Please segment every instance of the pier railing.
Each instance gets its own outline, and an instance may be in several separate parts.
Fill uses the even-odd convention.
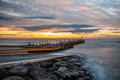
[[[8,53],[23,52],[47,52],[51,51],[64,50],[71,48],[75,47],[73,46],[79,44],[86,42],[83,40],[85,39],[61,39],[63,40],[52,41],[54,40],[49,41],[51,40],[40,41],[39,43],[34,43],[28,42],[28,45],[20,46],[18,47],[22,47],[22,49],[18,49],[4,50],[0,50],[0,54],[3,53]]]

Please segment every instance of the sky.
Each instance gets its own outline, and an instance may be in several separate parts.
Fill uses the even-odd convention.
[[[87,38],[92,38],[111,37],[120,37],[120,0],[0,0],[0,38],[78,38],[82,37]]]

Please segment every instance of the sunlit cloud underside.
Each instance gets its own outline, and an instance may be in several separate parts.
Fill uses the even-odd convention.
[[[1,0],[0,3],[0,38],[80,38],[81,36],[85,38],[91,38],[110,37],[120,37],[120,0]]]
[[[65,28],[67,29],[63,28],[57,28],[45,29],[33,31],[24,29],[25,28],[19,28],[12,26],[10,27],[1,27],[0,30],[0,38],[94,38],[107,37],[111,36],[113,37],[117,36],[115,37],[120,37],[120,33],[119,32],[115,32],[116,30],[113,31],[112,29],[112,31],[108,30],[100,30],[92,32],[84,33],[85,32],[79,33],[81,32],[77,33],[69,32],[63,32],[65,31],[74,30],[74,28]]]

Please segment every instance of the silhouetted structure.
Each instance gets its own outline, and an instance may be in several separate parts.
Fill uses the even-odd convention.
[[[63,50],[71,48],[75,47],[73,46],[79,44],[86,42],[83,40],[85,39],[61,39],[63,40],[52,41],[54,40],[49,41],[51,40],[40,41],[39,43],[34,43],[28,42],[28,45],[20,46],[24,48],[25,49],[21,49],[7,50],[0,50],[0,53],[6,53],[21,52],[49,52],[54,51]]]

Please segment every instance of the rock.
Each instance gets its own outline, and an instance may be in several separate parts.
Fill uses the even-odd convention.
[[[32,80],[32,78],[28,76],[25,76],[24,79],[27,80]]]
[[[69,57],[62,58],[61,61],[66,61],[70,59],[71,59],[70,55]]]
[[[59,67],[58,71],[60,72],[64,72],[68,70],[66,67]]]
[[[80,69],[80,67],[72,63],[68,63],[67,69],[68,68],[70,70],[75,71],[79,71]]]
[[[29,73],[30,76],[35,80],[58,80],[56,75],[49,71],[48,72],[46,68],[41,68],[41,66],[40,66],[36,64],[37,65],[33,65],[30,70]]]
[[[90,72],[88,67],[84,65],[84,61],[82,57],[71,55],[73,56],[69,56],[62,58],[49,60],[41,62],[30,63],[22,65],[16,66],[7,67],[3,68],[0,68],[0,80],[2,79],[3,80],[94,80],[93,74]],[[5,76],[10,76],[8,77]]]
[[[0,79],[5,76],[9,74],[8,73],[7,70],[3,68],[4,69],[0,68]]]
[[[67,80],[71,79],[72,73],[69,71],[62,72],[58,71],[54,71],[55,74],[61,78]]]
[[[40,63],[33,63],[30,67],[29,65],[29,70],[32,71],[32,70],[41,69]]]
[[[49,69],[50,71],[54,71],[55,69],[51,67]]]
[[[60,62],[56,62],[56,63],[52,65],[55,65],[59,67],[64,67],[68,66],[66,61],[58,61]]]
[[[54,71],[55,74],[64,79],[69,78],[70,80],[72,73],[69,71],[68,70],[66,67],[58,67],[60,68],[56,71]]]
[[[28,68],[24,66],[17,66],[13,67],[13,69],[10,69],[9,72],[13,74],[17,74],[25,76],[27,74],[28,70]]]
[[[72,71],[72,76],[77,77],[79,76],[79,72],[77,71]]]
[[[42,62],[40,63],[41,67],[46,68],[51,67],[52,66],[52,62]]]
[[[11,76],[7,77],[2,79],[3,80],[25,80],[25,79],[19,76]]]
[[[80,62],[82,61],[78,58],[72,58],[68,61],[75,62]]]
[[[78,71],[80,75],[80,76],[84,76],[85,74],[85,72],[80,70],[81,71]]]
[[[30,74],[33,78],[35,80],[58,80],[57,76],[56,75],[51,73],[52,72],[40,71],[35,70],[30,73]]]
[[[75,62],[74,64],[80,66],[84,65],[83,64],[79,62]]]
[[[90,76],[85,76],[84,79],[87,80],[91,80]]]
[[[75,79],[78,80],[86,80],[83,78],[77,78],[79,79]]]
[[[88,71],[87,67],[83,65],[83,66],[80,67],[81,72],[82,71],[86,71],[84,72]]]
[[[65,79],[66,77],[66,75],[61,72],[57,71],[54,71],[55,74],[59,77]]]
[[[67,71],[63,74],[67,77],[65,78],[68,79],[68,80],[72,78],[72,73],[69,71]]]
[[[69,60],[72,62],[76,62],[76,59],[73,58]]]
[[[38,67],[39,68],[34,68],[34,65],[32,70],[31,68],[30,72],[29,70],[29,75],[32,76],[34,80],[40,80],[38,79],[42,78],[43,75],[43,78],[45,74],[46,75],[45,71],[42,69]]]
[[[88,78],[92,80],[94,77],[90,71],[88,71],[85,73],[87,77],[85,78],[90,77]]]
[[[52,68],[51,69],[53,70],[51,71],[56,70],[59,68],[57,65],[53,64]]]

